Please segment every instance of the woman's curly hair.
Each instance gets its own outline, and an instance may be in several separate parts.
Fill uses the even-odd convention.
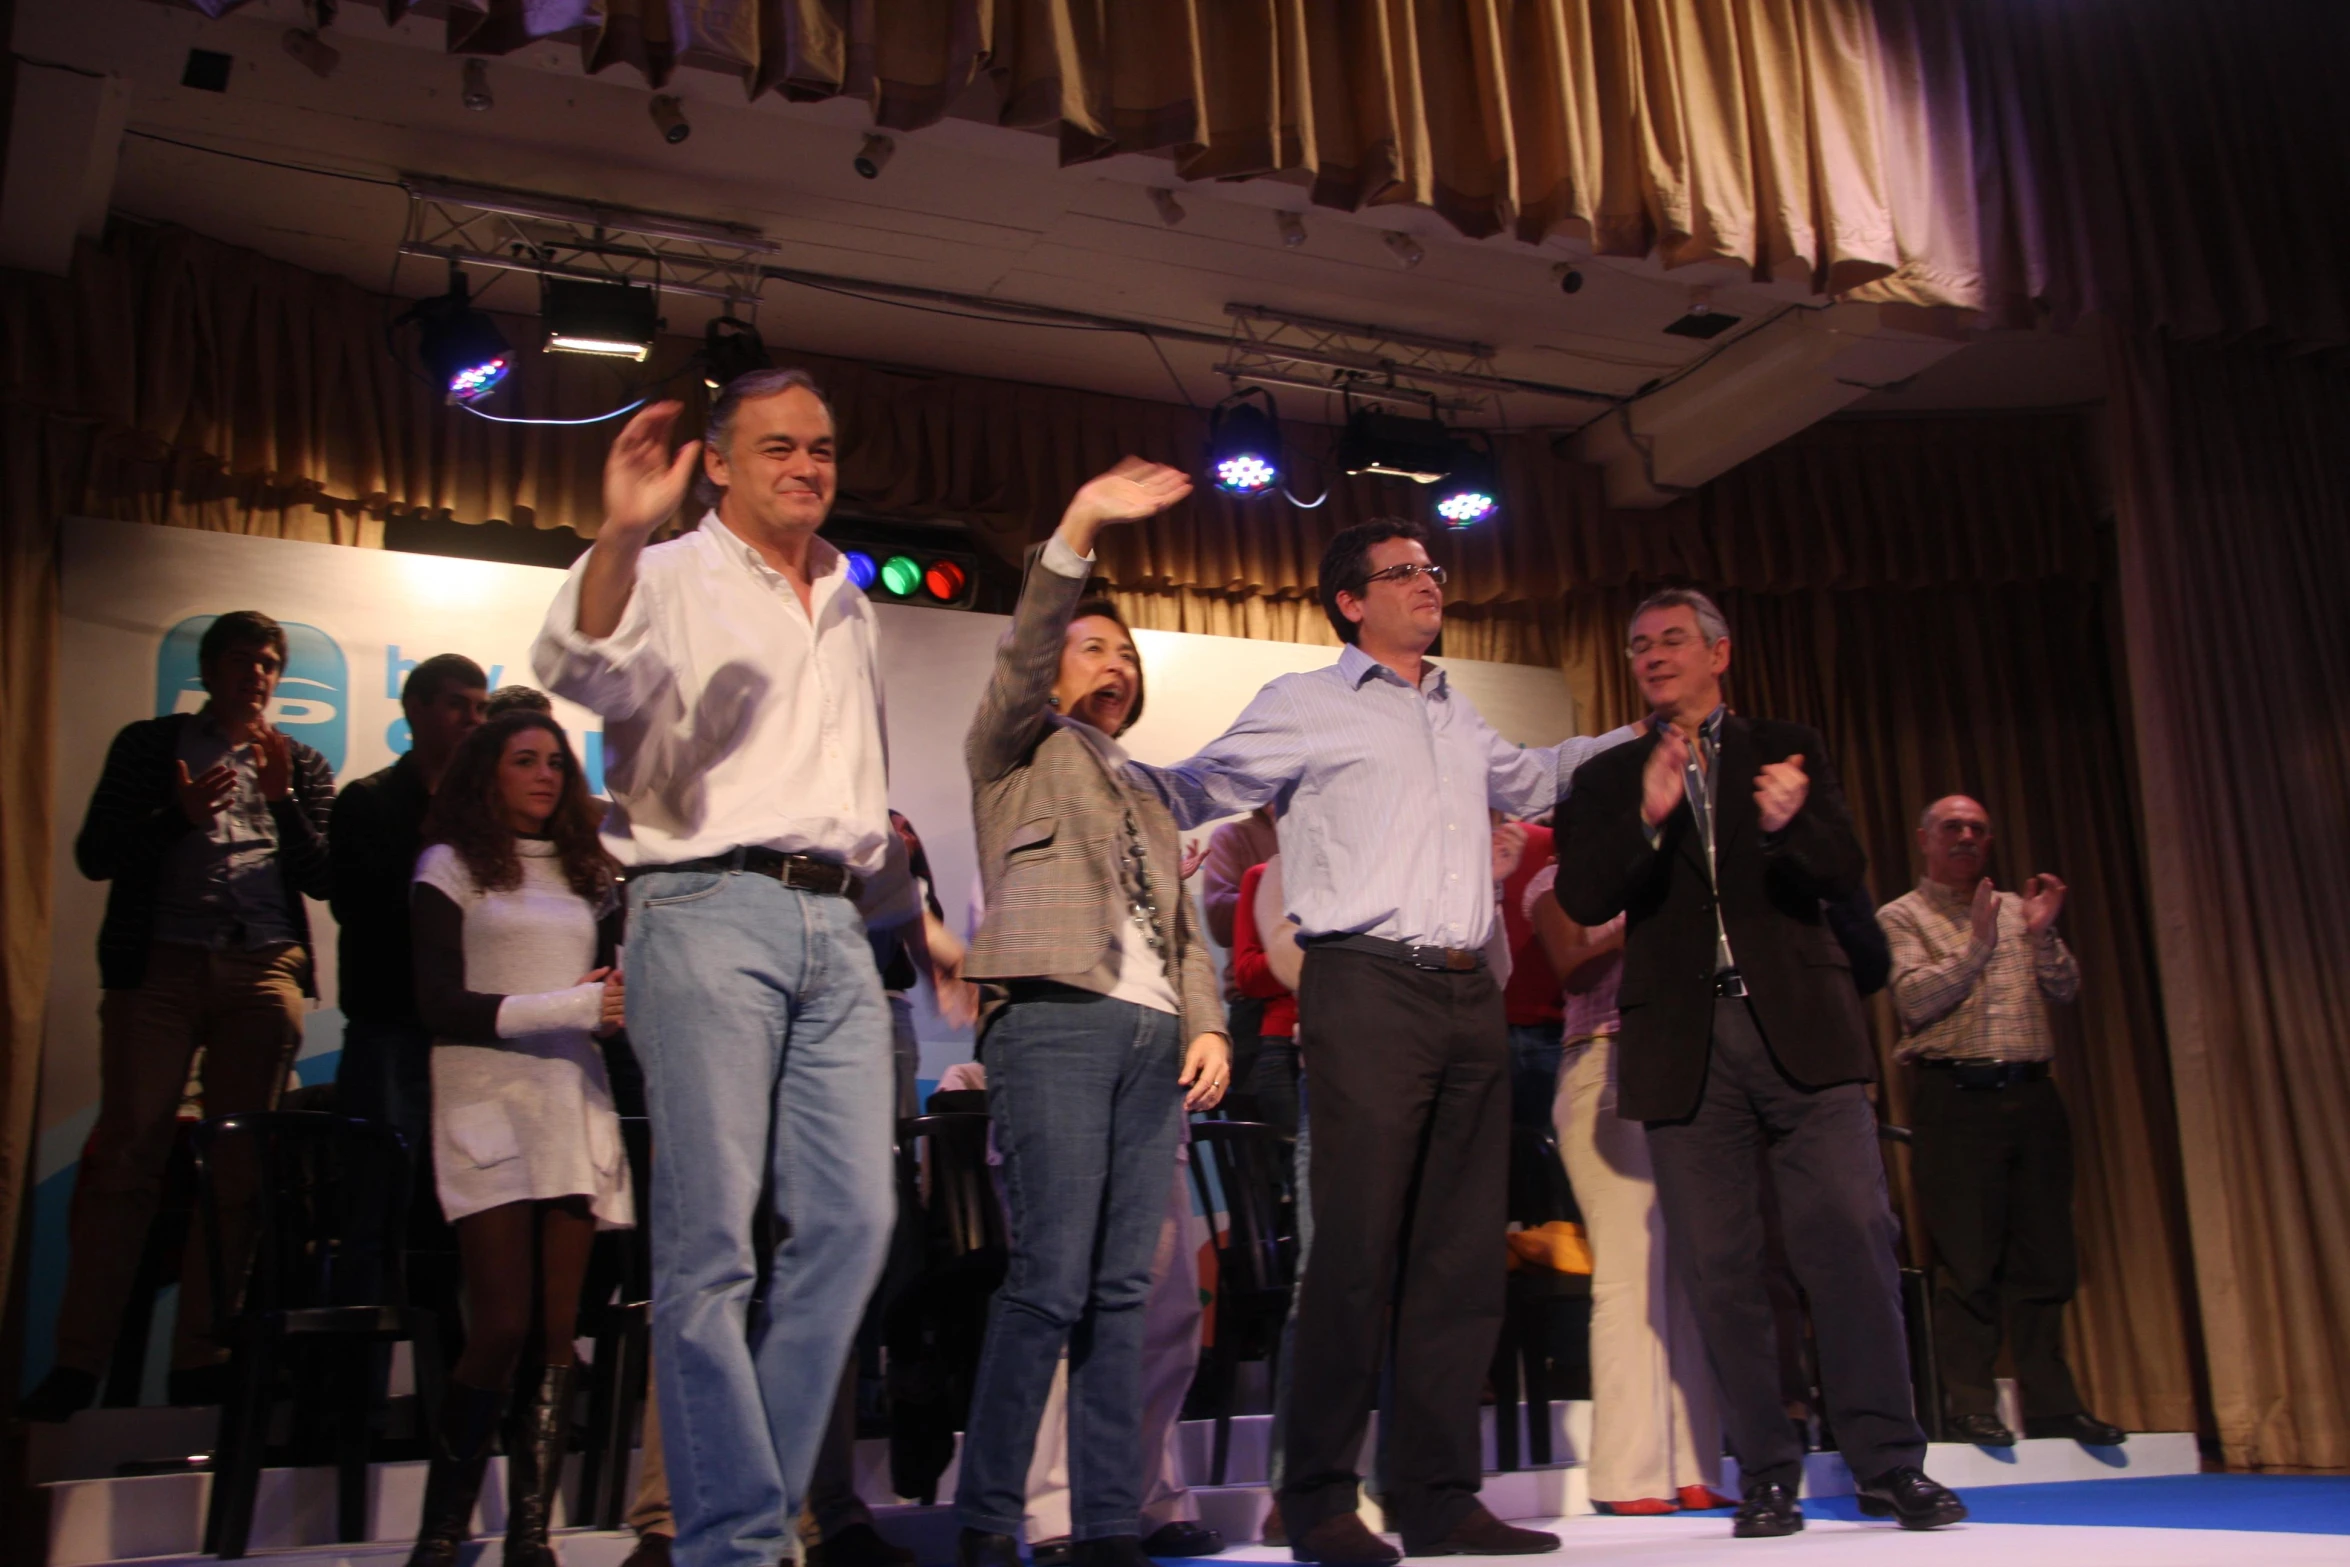
[[[554,736],[563,762],[564,785],[544,831],[555,845],[568,883],[581,898],[600,908],[615,892],[618,864],[600,843],[598,814],[564,729],[549,714],[526,710],[504,713],[474,730],[460,746],[432,800],[423,835],[424,844],[446,843],[454,850],[478,886],[486,890],[512,890],[520,885],[522,873],[514,835],[499,798],[498,774],[509,740],[523,731],[540,730]]]

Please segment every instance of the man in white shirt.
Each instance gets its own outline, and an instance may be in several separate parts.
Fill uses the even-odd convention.
[[[764,1567],[797,1556],[796,1523],[843,1362],[882,1264],[893,1216],[891,1026],[860,910],[884,926],[915,912],[888,812],[873,611],[834,549],[815,535],[836,494],[832,411],[803,371],[763,371],[731,382],[710,411],[707,441],[668,451],[677,402],[644,409],[617,438],[606,463],[604,527],[552,604],[532,657],[543,683],[607,720],[608,846],[627,870],[628,1031],[644,1069],[653,1136],[654,1331],[660,1416],[672,1468],[679,1567]],[[698,461],[709,507],[698,529],[654,547],[647,540],[677,509]],[[775,1234],[759,1321],[747,1317],[762,1261],[752,1236],[761,1201],[770,1202]]]

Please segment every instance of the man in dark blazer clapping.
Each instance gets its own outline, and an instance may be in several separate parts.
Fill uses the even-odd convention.
[[[1652,596],[1633,616],[1628,647],[1651,716],[1648,735],[1583,764],[1560,808],[1558,897],[1571,918],[1590,927],[1628,913],[1621,1005],[1619,1114],[1645,1122],[1675,1263],[1683,1271],[1718,1381],[1745,1497],[1734,1530],[1741,1538],[1799,1531],[1802,1450],[1781,1407],[1774,1320],[1763,1284],[1763,1224],[1756,1178],[1758,1148],[1768,1159],[1784,1217],[1788,1253],[1815,1320],[1827,1408],[1867,1513],[1930,1529],[1965,1518],[1963,1502],[1921,1472],[1926,1442],[1913,1412],[1895,1258],[1895,1233],[1865,1084],[1875,1062],[1846,954],[1823,916],[1823,901],[1848,897],[1862,882],[1866,863],[1819,735],[1799,725],[1730,715],[1720,693],[1731,650],[1725,620],[1704,594],[1675,589]]]

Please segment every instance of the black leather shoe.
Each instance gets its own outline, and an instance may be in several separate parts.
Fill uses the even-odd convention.
[[[1074,1542],[1071,1551],[1071,1567],[1152,1567],[1150,1558],[1144,1553],[1138,1537],[1130,1535],[1121,1535]]]
[[[1072,1560],[1073,1542],[1067,1537],[1030,1544],[1029,1553],[1030,1567],[1068,1567]]]
[[[1560,1548],[1558,1535],[1516,1527],[1496,1518],[1479,1503],[1441,1538],[1421,1541],[1408,1533],[1405,1537],[1405,1554],[1411,1557],[1457,1555],[1497,1556],[1546,1553]]]
[[[1141,1540],[1141,1550],[1151,1558],[1193,1558],[1217,1555],[1226,1549],[1226,1541],[1218,1531],[1191,1520],[1178,1520],[1163,1525]]]
[[[2009,1448],[2016,1444],[2018,1436],[2001,1422],[1995,1414],[1970,1414],[1950,1418],[1946,1423],[1949,1439],[1984,1447]]]
[[[623,1561],[620,1567],[671,1567],[673,1539],[670,1535],[656,1532],[648,1532],[640,1536],[634,1550]]]
[[[2085,1412],[2062,1416],[2026,1419],[2026,1434],[2033,1439],[2069,1439],[2088,1446],[2115,1446],[2126,1442],[2128,1433]]]
[[[1894,1517],[1903,1529],[1926,1530],[1957,1523],[1968,1517],[1968,1509],[1956,1493],[1932,1480],[1915,1467],[1899,1466],[1859,1485],[1857,1498],[1859,1509],[1866,1517]]]
[[[1793,1491],[1785,1485],[1768,1482],[1749,1486],[1734,1518],[1733,1535],[1737,1538],[1767,1538],[1791,1535],[1805,1529],[1805,1519]]]
[[[806,1558],[808,1567],[915,1567],[916,1553],[887,1541],[871,1524],[859,1522],[845,1527],[837,1534],[809,1548]],[[1039,1551],[1036,1560],[1041,1563],[1042,1557]]]
[[[91,1405],[99,1392],[100,1378],[96,1373],[55,1365],[39,1384],[22,1398],[17,1409],[17,1417],[29,1421],[47,1423],[63,1423]]]
[[[1292,1559],[1302,1563],[1319,1563],[1326,1567],[1389,1567],[1400,1560],[1402,1553],[1368,1529],[1355,1512],[1345,1512],[1323,1519],[1291,1544]]]
[[[958,1567],[1022,1567],[1018,1542],[1012,1536],[965,1527],[959,1531],[956,1553]]]

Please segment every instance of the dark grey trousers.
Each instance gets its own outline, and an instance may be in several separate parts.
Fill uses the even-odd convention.
[[[1826,1409],[1850,1470],[1864,1482],[1901,1465],[1922,1465],[1926,1442],[1914,1413],[1895,1252],[1897,1234],[1886,1191],[1873,1111],[1859,1083],[1807,1090],[1781,1072],[1745,999],[1722,999],[1716,1005],[1709,1070],[1700,1106],[1687,1120],[1648,1123],[1650,1146],[1674,1264],[1685,1281],[1722,1395],[1723,1421],[1746,1486],[1769,1481],[1796,1487],[1804,1453],[1781,1401],[1776,1327],[1763,1278],[1764,1226],[1755,1175],[1759,1152],[1769,1168],[1781,1210],[1789,1259],[1814,1321]]]

